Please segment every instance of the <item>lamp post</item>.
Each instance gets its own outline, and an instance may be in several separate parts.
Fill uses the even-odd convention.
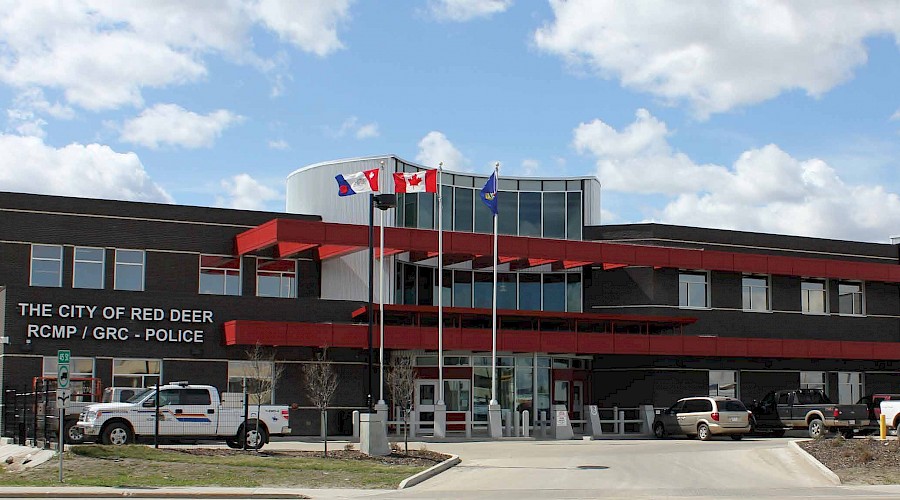
[[[384,247],[384,211],[396,206],[396,194],[373,194],[370,199],[369,214],[369,295],[368,318],[368,391],[366,404],[369,411],[373,411],[373,348],[374,300],[374,212],[376,208],[382,211],[380,215],[380,251],[379,255],[380,277],[379,290],[380,316],[380,343],[379,351],[380,367],[379,408],[384,405],[383,396],[383,367],[384,331],[383,318],[384,290],[383,283],[384,273],[383,269]]]

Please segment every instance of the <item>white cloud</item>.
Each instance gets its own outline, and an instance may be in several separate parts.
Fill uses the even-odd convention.
[[[437,168],[439,163],[443,162],[443,168],[454,171],[464,171],[468,170],[469,161],[447,138],[443,133],[436,131],[432,131],[422,138],[418,144],[419,150],[416,156],[416,161],[424,166],[431,168]]]
[[[524,176],[533,176],[537,173],[540,168],[540,161],[533,159],[524,159],[521,163],[520,173]]]
[[[158,185],[151,180],[137,155],[133,153],[119,153],[104,145],[96,144],[83,145],[75,143],[59,148],[45,144],[41,138],[9,135],[0,135],[0,190],[44,194],[138,201],[172,203],[174,199]]]
[[[282,139],[276,140],[269,140],[267,144],[268,148],[278,150],[286,150],[290,149],[290,145],[286,141]]]
[[[494,14],[506,11],[513,4],[512,0],[429,0],[428,4],[428,8],[431,15],[438,20],[462,22],[478,18],[490,17]]]
[[[900,120],[900,109],[898,109],[891,117],[890,119],[893,120]]]
[[[360,126],[355,133],[356,138],[359,139],[374,138],[379,136],[380,134],[377,123],[371,123]]]
[[[325,129],[327,134],[334,138],[340,138],[345,136],[350,132],[358,139],[364,139],[378,137],[380,134],[377,122],[364,124],[360,124],[360,120],[355,116],[349,116],[336,131],[327,126]]]
[[[581,152],[595,156],[597,163],[597,175],[604,189],[620,192],[663,195],[664,206],[655,217],[662,222],[676,224],[868,241],[882,241],[897,230],[895,221],[900,220],[900,196],[877,185],[849,184],[832,167],[820,159],[797,160],[774,144],[746,151],[729,167],[711,164],[697,164],[685,154],[673,150],[666,139],[669,133],[665,124],[643,110],[638,110],[636,121],[619,131],[599,120],[580,125],[573,131],[575,147]]]
[[[8,123],[10,128],[21,135],[28,136],[45,137],[43,128],[48,122],[41,116],[49,116],[59,119],[68,120],[74,118],[74,110],[57,102],[52,104],[47,101],[41,89],[37,88],[28,88],[20,92],[13,98],[12,107],[7,110]]]
[[[221,2],[184,2],[177,0],[163,0],[151,2],[123,2],[103,0],[73,0],[67,1],[31,0],[27,2],[8,2],[0,12],[0,80],[16,88],[42,87],[62,90],[69,103],[91,110],[113,109],[124,105],[139,106],[143,104],[142,89],[191,83],[206,78],[208,72],[204,57],[218,53],[239,64],[250,64],[263,71],[278,70],[285,65],[279,59],[265,60],[253,53],[251,31],[259,24],[301,50],[323,56],[343,47],[337,36],[337,27],[348,18],[349,0],[319,2],[312,0],[228,0]],[[275,91],[283,81],[276,77]]]
[[[252,210],[265,210],[267,202],[279,199],[281,197],[278,191],[261,183],[246,173],[242,173],[227,179],[223,179],[220,184],[227,194],[227,197],[218,196],[215,203],[219,206],[230,208]]]
[[[855,69],[867,62],[866,38],[883,34],[893,35],[900,42],[900,10],[893,0],[875,0],[867,2],[796,2],[788,0],[717,2],[618,2],[611,0],[550,0],[555,18],[534,32],[534,39],[539,49],[562,56],[568,63],[589,68],[606,78],[616,78],[626,87],[650,93],[670,102],[688,102],[699,117],[767,100],[787,91],[800,89],[812,96],[819,96],[851,78]]]
[[[190,148],[211,147],[225,128],[242,121],[243,117],[226,110],[218,110],[205,115],[200,115],[173,104],[158,104],[152,108],[145,109],[139,116],[123,123],[120,137],[123,141],[146,146],[155,149],[164,144],[168,144]]]

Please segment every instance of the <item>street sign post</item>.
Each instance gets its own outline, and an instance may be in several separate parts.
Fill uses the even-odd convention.
[[[63,457],[65,437],[65,406],[71,397],[69,363],[71,358],[71,354],[70,350],[58,350],[58,355],[57,359],[58,363],[57,394],[57,403],[59,418],[58,443],[59,465],[59,482],[63,483]]]

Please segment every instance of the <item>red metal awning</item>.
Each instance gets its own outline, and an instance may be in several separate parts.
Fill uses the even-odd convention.
[[[587,265],[602,266],[606,269],[622,266],[641,266],[828,278],[900,283],[900,265],[829,259],[810,258],[603,242],[547,239],[503,235],[498,238],[498,260],[513,263],[519,268],[549,263],[555,268],[568,268]],[[236,253],[242,255],[274,249],[276,257],[288,257],[304,251],[315,251],[318,258],[323,260],[368,249],[368,226],[288,219],[274,219],[238,235],[235,239]],[[435,255],[438,247],[438,236],[435,230],[390,227],[385,229],[385,254],[411,252],[424,258]],[[477,260],[481,263],[492,254],[492,234],[443,232],[445,260]],[[379,245],[377,232],[374,246]]]

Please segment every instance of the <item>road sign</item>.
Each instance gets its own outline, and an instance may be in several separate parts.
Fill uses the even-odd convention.
[[[56,393],[57,397],[57,405],[61,408],[68,404],[70,400],[71,396],[71,389],[57,389]]]
[[[58,389],[68,389],[70,380],[69,371],[69,364],[60,364],[58,367],[58,374],[57,385]]]
[[[70,350],[58,350],[58,364],[69,364],[70,360]]]

